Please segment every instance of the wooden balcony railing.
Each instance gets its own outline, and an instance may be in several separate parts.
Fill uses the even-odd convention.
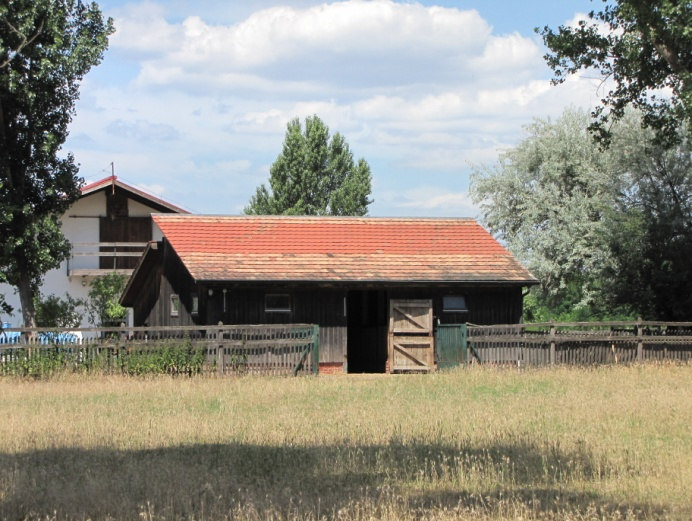
[[[130,275],[136,265],[138,259],[142,254],[148,243],[144,242],[82,242],[73,244],[73,250],[71,256],[67,263],[67,273],[68,277],[83,276],[99,276],[113,272],[125,275]]]

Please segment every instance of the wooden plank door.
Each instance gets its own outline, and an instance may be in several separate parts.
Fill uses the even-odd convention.
[[[435,347],[437,354],[437,369],[444,369],[451,368],[468,363],[467,336],[467,324],[438,324],[435,336]]]
[[[434,370],[434,348],[433,325],[432,300],[426,299],[407,300],[403,299],[391,299],[390,303],[389,322],[388,363],[389,372],[409,372],[430,371]]]

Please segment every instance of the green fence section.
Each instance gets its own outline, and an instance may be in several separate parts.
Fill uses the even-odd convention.
[[[456,367],[462,364],[468,363],[467,334],[467,328],[466,324],[441,324],[437,326],[435,334],[435,343],[438,369],[446,369]]]

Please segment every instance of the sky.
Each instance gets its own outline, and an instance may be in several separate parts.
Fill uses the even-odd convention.
[[[117,28],[102,62],[85,77],[65,150],[73,153],[87,183],[114,173],[121,179],[197,214],[240,214],[260,184],[268,183],[270,167],[281,151],[288,121],[317,114],[333,133],[342,133],[356,158],[368,161],[373,177],[371,216],[474,217],[479,213],[468,193],[471,171],[497,162],[500,154],[525,138],[524,127],[535,118],[557,118],[567,106],[592,108],[603,94],[599,79],[579,74],[558,87],[550,84],[551,72],[542,58],[546,51],[533,27],[568,25],[595,7],[587,0],[362,1],[260,0],[132,1],[102,0],[98,3]]]

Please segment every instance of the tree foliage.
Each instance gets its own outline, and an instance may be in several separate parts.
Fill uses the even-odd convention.
[[[622,119],[628,104],[641,110],[643,123],[657,132],[657,139],[662,143],[675,143],[679,141],[679,121],[692,122],[692,4],[687,0],[617,0],[612,4],[606,4],[601,11],[590,11],[587,20],[581,20],[577,27],[560,26],[556,32],[546,26],[540,31],[546,44],[551,52],[544,57],[555,73],[553,83],[562,83],[566,77],[583,69],[596,69],[603,77],[614,81],[615,87],[602,99],[603,105],[594,110],[590,128],[603,143],[609,143],[611,119]]]
[[[38,327],[67,328],[76,328],[81,325],[82,317],[82,309],[85,303],[80,299],[76,299],[66,293],[64,298],[59,297],[51,294],[43,299],[39,293],[36,297],[35,303],[36,317],[36,323]]]
[[[569,110],[556,122],[537,120],[527,128],[528,136],[516,147],[506,152],[495,166],[476,169],[472,177],[472,195],[481,207],[483,221],[532,271],[540,281],[534,314],[541,315],[540,306],[550,309],[553,316],[592,317],[614,317],[629,313],[657,319],[681,319],[692,317],[692,273],[688,259],[692,253],[692,172],[688,139],[684,139],[675,147],[662,146],[655,138],[654,131],[641,127],[641,115],[630,111],[613,128],[612,143],[607,151],[595,146],[588,132],[590,118],[583,112]]]
[[[689,320],[692,315],[692,211],[692,152],[689,139],[685,138],[675,147],[662,146],[652,133],[638,128],[633,124],[620,126],[613,134],[611,161],[614,174],[622,177],[620,190],[608,219],[609,225],[607,246],[617,260],[617,264],[605,273],[605,284],[616,304],[630,304],[641,316],[671,320]]]
[[[305,118],[304,130],[297,118],[288,123],[282,151],[270,168],[269,190],[263,183],[258,189],[245,209],[245,213],[259,215],[332,215],[339,216],[352,215],[359,216],[366,215],[368,205],[372,202],[369,198],[371,191],[371,174],[369,164],[362,158],[355,162],[351,150],[342,136],[338,132],[330,139],[328,127],[316,116]]]
[[[127,309],[120,304],[120,298],[124,290],[127,283],[127,277],[116,273],[111,273],[95,279],[91,284],[88,295],[88,298],[85,304],[90,323],[94,326],[98,327],[109,326],[119,326],[127,317]]]
[[[78,197],[81,180],[72,154],[60,157],[61,148],[68,134],[68,126],[74,113],[80,81],[93,66],[99,63],[107,46],[108,35],[113,31],[112,20],[104,20],[96,3],[85,4],[78,0],[11,0],[0,5],[0,235],[2,239],[0,251],[0,267],[8,282],[18,288],[25,326],[35,326],[34,297],[45,272],[58,266],[69,254],[70,246],[60,230],[59,217]]]

